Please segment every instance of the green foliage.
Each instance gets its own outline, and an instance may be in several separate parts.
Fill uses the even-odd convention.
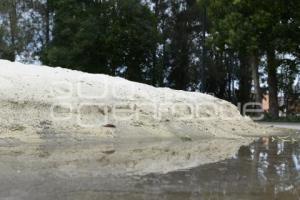
[[[197,34],[201,31],[202,27],[201,14],[202,11],[196,1],[191,0],[186,2],[186,6],[183,10],[181,7],[181,1],[172,1],[171,8],[173,15],[168,24],[170,44],[169,45],[169,56],[170,60],[169,64],[170,72],[170,76],[168,77],[168,81],[170,86],[176,89],[185,90],[188,88],[192,90],[196,89],[195,85],[198,83],[198,70],[200,63],[194,62],[191,57],[194,53],[198,57],[202,50],[199,50],[199,46],[203,48],[203,44],[196,43],[197,40],[201,40]],[[197,26],[193,24],[200,24]]]
[[[299,19],[300,4],[298,0],[284,1],[276,1],[266,0],[262,1],[256,0],[249,1],[245,0],[216,0],[209,2],[209,17],[211,21],[211,26],[210,45],[223,52],[229,49],[235,52],[239,55],[240,64],[239,69],[240,72],[251,65],[240,59],[246,55],[251,56],[255,55],[259,57],[267,54],[267,59],[266,72],[268,72],[269,82],[269,91],[272,91],[270,97],[271,107],[278,107],[277,102],[277,87],[286,88],[284,89],[287,93],[295,77],[295,70],[292,70],[291,63],[287,64],[280,58],[276,55],[285,54],[295,55],[299,49],[298,47],[300,35],[299,27],[300,17]],[[288,77],[284,79],[276,75],[277,69],[280,65],[280,63]],[[243,85],[241,84],[245,78],[240,73],[240,91]],[[276,115],[276,109],[273,114]],[[284,83],[288,80],[288,84]],[[250,59],[246,57],[245,60]]]
[[[117,74],[120,67],[127,67],[125,77],[132,80],[143,82],[147,73],[149,73],[148,67],[151,61],[153,52],[156,51],[159,35],[156,29],[156,20],[153,14],[147,6],[141,4],[139,0],[130,0],[122,1],[116,0],[102,1],[86,1],[79,3],[75,0],[59,0],[54,3],[55,17],[55,25],[53,33],[54,38],[49,47],[43,51],[42,61],[47,64],[67,67],[71,67],[88,72],[99,73]]]
[[[270,122],[284,122],[299,123],[300,121],[300,116],[294,116],[290,115],[285,117],[274,118],[270,115],[267,113],[265,113],[265,116],[263,120],[261,121]]]

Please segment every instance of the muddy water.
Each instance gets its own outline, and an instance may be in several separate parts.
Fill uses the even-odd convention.
[[[184,171],[174,172],[163,175],[156,175],[154,174],[143,177],[137,177],[134,179],[129,179],[125,184],[111,190],[93,192],[96,197],[99,193],[102,198],[113,199],[164,199],[168,200],[197,199],[226,199],[230,200],[235,199],[241,200],[246,199],[264,200],[269,199],[281,199],[285,200],[300,199],[300,143],[290,138],[263,138],[249,146],[242,146],[234,158]]]
[[[128,176],[124,177],[106,176],[102,177],[98,176],[70,176],[57,175],[57,168],[51,170],[51,166],[48,166],[45,171],[40,169],[36,172],[25,172],[16,168],[18,159],[14,158],[15,162],[14,167],[11,171],[17,171],[13,173],[8,173],[0,172],[0,199],[25,200],[33,200],[37,199],[50,200],[56,199],[67,200],[147,200],[224,200],[246,200],[250,199],[259,200],[278,199],[287,200],[300,199],[300,142],[295,141],[292,137],[284,138],[275,137],[277,138],[263,138],[248,146],[242,146],[233,158],[212,164],[203,165],[189,170],[172,172],[167,174],[151,174],[144,176]],[[6,163],[0,163],[1,166]]]

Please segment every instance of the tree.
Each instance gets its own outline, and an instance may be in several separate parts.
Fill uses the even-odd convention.
[[[156,27],[156,20],[154,15],[147,6],[142,4],[139,0],[132,0],[122,1],[118,0],[100,1],[87,1],[79,2],[75,0],[60,0],[54,2],[54,9],[55,15],[54,20],[55,24],[53,32],[53,40],[45,50],[43,54],[42,61],[47,64],[52,65],[57,65],[65,67],[71,67],[88,72],[97,73],[105,73],[113,75],[122,75],[131,80],[142,82],[150,82],[148,74],[152,71],[151,66],[149,66],[153,58],[153,53],[157,49],[158,33]]]
[[[252,61],[254,54],[252,53],[256,48],[256,39],[253,35],[253,28],[249,22],[249,14],[252,9],[248,7],[245,3],[236,2],[232,1],[231,2],[220,0],[210,2],[208,9],[210,20],[211,18],[211,33],[210,37],[211,43],[214,46],[226,55],[225,58],[220,61],[226,65],[232,65],[232,59],[234,60],[238,59],[238,65],[235,65],[236,69],[234,71],[236,72],[235,76],[239,82],[239,89],[237,95],[238,101],[243,105],[251,100],[251,72],[250,74],[251,64],[248,62]],[[230,57],[234,56],[233,58],[229,58],[230,63],[226,62],[226,57]],[[232,77],[232,73],[228,76]],[[252,66],[253,68],[258,67],[256,66]],[[227,66],[227,69],[231,68]],[[229,89],[231,83],[229,83]]]
[[[200,66],[199,57],[201,56],[199,50],[199,41],[201,33],[202,28],[201,21],[201,11],[199,6],[196,0],[188,0],[184,1],[171,1],[171,15],[169,23],[170,31],[171,29],[169,38],[170,42],[170,71],[169,82],[170,86],[176,89],[184,90],[188,89],[193,90],[197,89],[198,82],[200,77],[198,76],[199,72],[199,64]]]
[[[268,89],[270,100],[270,115],[275,118],[278,117],[278,84],[277,69],[279,65],[277,57],[278,53],[294,52],[298,42],[295,36],[293,42],[285,31],[290,30],[294,33],[299,32],[299,13],[299,2],[295,1],[261,1],[257,0],[249,1],[234,0],[230,1],[221,0],[217,0],[210,3],[210,16],[213,21],[214,30],[212,36],[215,42],[227,45],[232,48],[240,54],[243,52],[248,57],[240,60],[242,69],[248,68],[252,70],[252,78],[255,84],[254,85],[258,95],[260,98],[260,91],[258,73],[258,61],[261,55],[265,55],[267,59]],[[240,80],[240,87],[244,86],[245,76]],[[241,87],[239,91],[244,91]],[[260,101],[259,97],[255,101]],[[242,60],[248,60],[247,63]]]
[[[13,61],[14,61],[15,57],[15,52],[16,40],[16,15],[15,11],[16,7],[14,1],[2,1],[0,4],[0,15],[2,23],[0,26],[0,42],[1,50],[0,55],[2,59],[7,59]]]
[[[1,32],[0,37],[2,54],[1,58],[7,59],[12,61],[16,61],[16,57],[20,61],[26,62],[27,60],[31,60],[33,54],[37,53],[35,46],[39,46],[43,44],[35,39],[36,33],[41,31],[35,28],[36,22],[34,19],[34,8],[36,8],[32,5],[41,1],[36,1],[22,0],[4,0],[0,2],[0,19],[2,23],[0,26]]]

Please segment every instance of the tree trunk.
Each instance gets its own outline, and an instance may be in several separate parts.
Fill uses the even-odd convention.
[[[46,47],[48,47],[50,40],[50,5],[49,0],[46,1],[45,17],[45,25],[46,23],[45,27],[46,25],[45,30],[45,37]]]
[[[10,53],[9,60],[14,61],[15,61],[16,54],[17,48],[16,42],[17,38],[17,17],[16,4],[15,0],[12,0],[10,6],[9,15],[10,33],[11,44]]]
[[[242,114],[243,112],[243,106],[250,101],[251,87],[251,72],[250,67],[248,64],[248,59],[246,55],[242,53],[241,52],[240,59],[240,69],[239,92],[239,96],[238,94],[240,104],[242,109],[241,110]]]
[[[277,69],[275,57],[275,51],[272,49],[267,51],[267,63],[268,61],[267,69],[268,77],[269,95],[269,113],[272,118],[278,118],[279,114],[278,99],[277,78]]]
[[[256,54],[254,53],[252,53],[249,58],[249,64],[251,68],[252,73],[252,77],[254,85],[255,95],[255,101],[258,103],[262,103],[262,94],[260,86],[259,76],[258,67],[258,58]]]
[[[152,63],[153,61],[152,68],[152,85],[154,86],[158,86],[157,75],[157,51],[155,51],[158,49],[155,49],[154,51],[153,49],[152,58]],[[154,12],[156,19],[159,19],[159,0],[155,0],[154,3]],[[157,27],[156,27],[157,29],[159,28]]]
[[[200,91],[202,92],[206,92],[206,82],[205,78],[206,66],[207,65],[206,60],[207,53],[206,44],[206,40],[207,22],[207,12],[206,3],[204,3],[203,9],[202,30],[202,48],[203,46],[202,55],[202,69],[200,69],[201,75],[200,73],[201,82],[201,86]]]

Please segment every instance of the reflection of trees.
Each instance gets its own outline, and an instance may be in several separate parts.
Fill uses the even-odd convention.
[[[251,160],[251,170],[252,182],[255,177],[252,175],[257,174],[257,180],[261,187],[261,191],[268,194],[268,198],[275,199],[282,195],[292,195],[297,190],[297,186],[300,186],[300,151],[299,144],[292,144],[287,142],[281,141],[272,141],[263,137],[260,141],[250,145],[249,150],[251,151],[251,155],[246,157]],[[245,159],[245,155],[238,156],[241,160],[242,156]]]
[[[300,199],[297,192],[299,187],[299,195],[300,193],[300,145],[297,143],[293,144],[288,142],[278,141],[273,141],[270,139],[264,138],[248,146],[241,147],[238,154],[235,158],[216,163],[208,164],[194,169],[183,171],[169,173],[165,175],[159,175],[147,178],[148,184],[142,184],[146,191],[154,191],[159,197],[159,199],[173,200],[190,199],[188,200],[203,199],[227,200],[236,199],[283,199],[285,200]]]

